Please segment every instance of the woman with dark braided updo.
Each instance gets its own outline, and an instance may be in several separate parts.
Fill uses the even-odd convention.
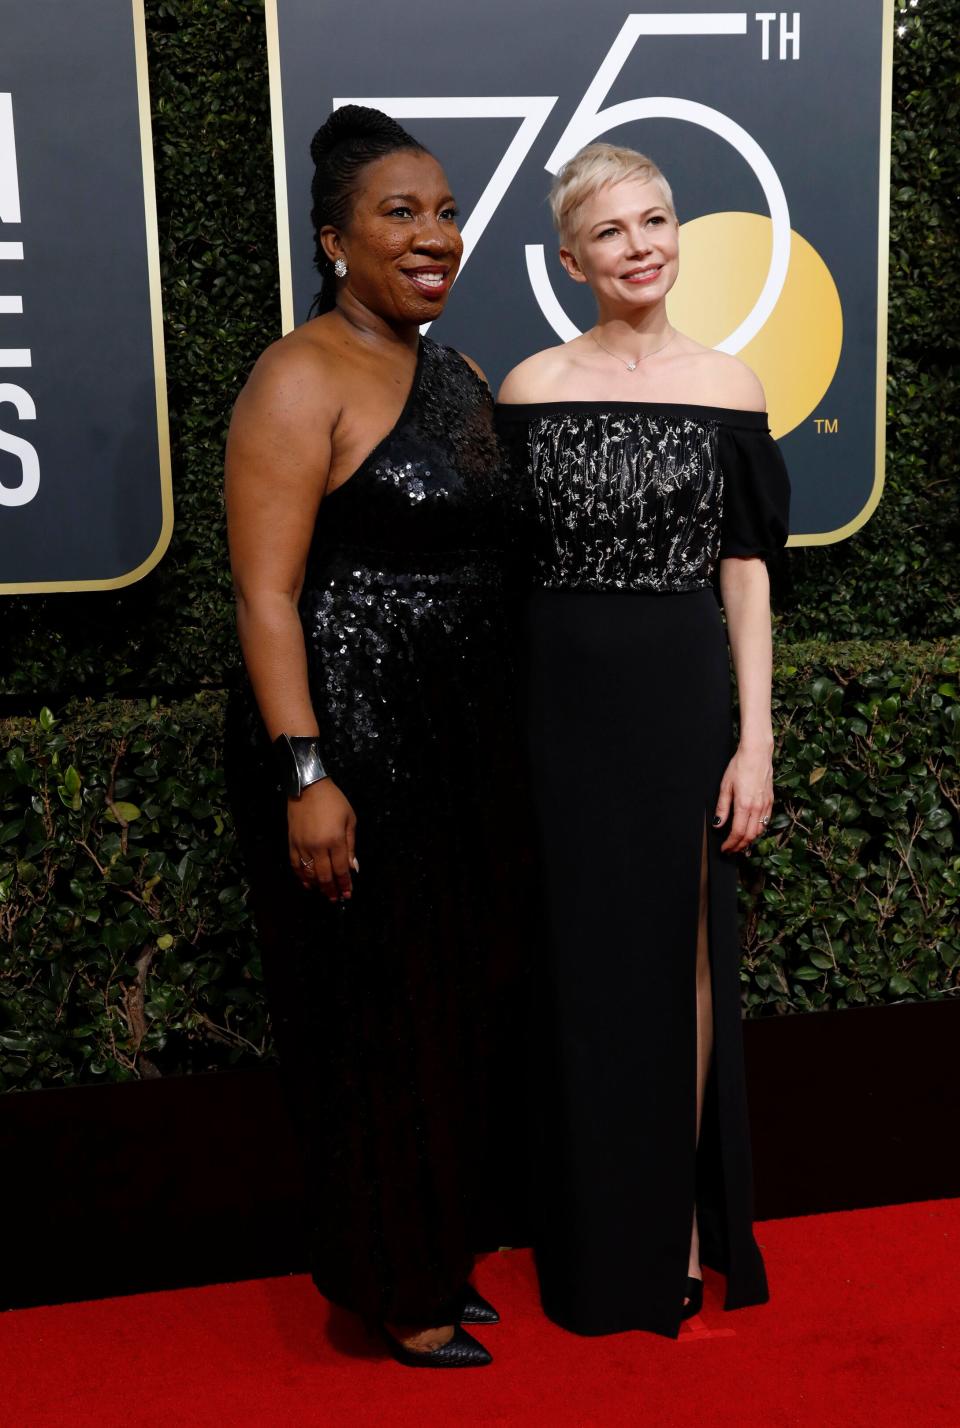
[[[518,950],[525,942],[515,876],[517,762],[511,706],[511,642],[503,533],[512,527],[510,490],[498,459],[486,380],[468,359],[418,335],[442,311],[463,252],[454,200],[439,162],[390,118],[374,110],[347,105],[333,114],[314,137],[313,219],[322,284],[316,315],[263,353],[236,406],[228,444],[226,489],[231,558],[248,686],[230,703],[227,774],[251,886],[277,1043],[306,1156],[314,1280],[324,1295],[381,1326],[394,1357],[415,1366],[457,1367],[489,1363],[490,1355],[461,1325],[494,1322],[497,1314],[468,1283],[480,1211],[515,1096],[495,1108],[496,1085],[509,1088]]]

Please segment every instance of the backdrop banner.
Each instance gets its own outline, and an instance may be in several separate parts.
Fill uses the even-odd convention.
[[[143,0],[4,0],[0,11],[0,591],[60,591],[123,586],[143,576],[159,561],[168,544],[173,522],[143,10]]]
[[[498,0],[476,5],[447,0],[419,0],[415,16],[387,0],[347,6],[316,0],[267,0],[284,330],[305,319],[319,280],[312,267],[309,140],[329,109],[349,102],[373,105],[395,116],[443,161],[461,209],[465,254],[455,292],[431,335],[467,352],[483,366],[494,387],[511,366],[534,351],[574,336],[593,322],[592,299],[563,273],[545,199],[552,174],[583,145],[596,140],[629,144],[653,156],[672,183],[681,222],[681,274],[668,304],[672,322],[701,342],[741,356],[765,383],[773,433],[781,439],[794,482],[793,544],[836,542],[861,527],[877,504],[883,480],[890,105],[894,0],[807,0],[791,11],[743,11],[701,1],[630,5],[621,0],[542,0],[533,8]]]

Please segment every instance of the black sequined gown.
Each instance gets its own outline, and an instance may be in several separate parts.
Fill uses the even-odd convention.
[[[704,1263],[727,1273],[727,1308],[764,1301],[767,1291],[763,1264],[751,1230],[751,1166],[741,1043],[735,861],[719,851],[727,830],[710,827],[721,777],[732,752],[729,649],[714,586],[721,556],[775,556],[786,538],[788,482],[764,414],[692,406],[574,403],[498,407],[498,427],[531,485],[538,527],[538,584],[528,609],[528,725],[532,778],[543,856],[549,947],[543,980],[547,1016],[546,1122],[536,1250],[544,1307],[561,1325],[589,1335],[636,1328],[678,1334],[695,1201]],[[696,1143],[696,953],[702,842],[706,827],[715,1047],[698,1149]]]
[[[300,603],[312,696],[326,765],[356,811],[358,874],[352,902],[338,907],[300,888],[288,866],[285,799],[277,793],[267,758],[266,739],[249,690],[230,701],[227,746],[229,783],[261,940],[270,1007],[283,1071],[306,1153],[313,1278],[327,1297],[372,1319],[414,1323],[450,1323],[479,1237],[512,1233],[496,1220],[518,1102],[514,1030],[523,1011],[519,973],[527,937],[519,891],[529,882],[516,829],[519,778],[512,680],[514,667],[506,537],[514,529],[512,488],[498,457],[488,390],[456,353],[423,339],[410,395],[396,425],[349,479],[321,502]]]

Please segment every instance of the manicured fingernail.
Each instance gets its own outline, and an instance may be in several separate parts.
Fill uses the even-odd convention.
[[[715,815],[713,819],[713,826],[717,827],[721,825],[722,819],[719,815]]]

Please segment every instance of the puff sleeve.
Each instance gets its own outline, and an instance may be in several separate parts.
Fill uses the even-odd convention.
[[[718,434],[718,457],[723,479],[723,487],[719,558],[760,556],[769,564],[781,564],[783,551],[789,532],[790,483],[782,455],[768,428],[766,414],[744,412],[743,417],[756,418],[742,424],[721,424]]]

